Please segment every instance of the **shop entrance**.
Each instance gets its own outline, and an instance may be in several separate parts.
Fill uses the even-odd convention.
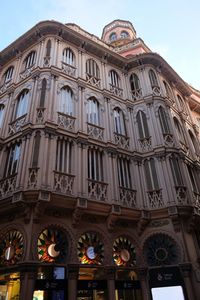
[[[116,274],[115,289],[115,294],[116,300],[142,300],[142,296],[140,282],[138,281],[137,274],[132,270],[124,270],[120,269],[122,270],[117,270]]]
[[[10,274],[4,274],[0,275],[0,300],[14,299],[17,300],[19,299],[20,287],[20,274],[18,273],[14,273]]]

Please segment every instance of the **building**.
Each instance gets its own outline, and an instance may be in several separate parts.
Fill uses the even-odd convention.
[[[102,299],[131,300],[150,300],[156,287],[177,286],[176,290],[184,295],[184,300],[196,300],[200,292],[200,149],[199,145],[200,107],[200,92],[188,85],[161,56],[152,52],[136,34],[132,24],[128,21],[116,20],[104,27],[101,39],[85,31],[75,24],[64,24],[54,21],[40,22],[0,53],[0,209],[0,299],[13,300],[48,300],[98,300]]]

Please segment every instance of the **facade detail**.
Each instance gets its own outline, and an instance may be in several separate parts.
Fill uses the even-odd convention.
[[[152,290],[157,287],[176,286],[182,290],[183,300],[197,300],[200,293],[200,98],[200,92],[187,84],[160,55],[152,52],[136,34],[134,27],[129,21],[115,20],[104,27],[101,39],[85,31],[75,24],[64,24],[54,21],[45,21],[39,23],[0,53],[0,268],[0,300],[148,300],[153,299]]]

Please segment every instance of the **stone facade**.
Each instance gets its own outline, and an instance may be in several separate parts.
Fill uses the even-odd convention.
[[[151,300],[152,272],[171,272],[177,279],[177,285],[182,285],[185,299],[196,300],[200,292],[200,234],[199,230],[200,214],[200,149],[199,145],[200,105],[200,93],[184,82],[162,57],[150,51],[141,39],[137,39],[135,30],[130,22],[115,20],[104,28],[102,40],[86,32],[75,24],[63,24],[53,21],[40,22],[0,53],[0,191],[0,299],[40,299],[96,300],[100,299]],[[112,36],[113,27],[117,36]]]

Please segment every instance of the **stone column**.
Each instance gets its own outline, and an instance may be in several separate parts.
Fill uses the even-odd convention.
[[[108,295],[108,300],[115,300],[115,268],[109,267],[107,267],[106,270],[107,285]]]
[[[148,280],[148,272],[147,268],[139,268],[137,272],[139,281],[140,281],[141,287],[142,299],[145,300],[149,300],[151,299],[150,294],[150,290]]]
[[[20,300],[32,300],[33,298],[34,289],[35,285],[36,276],[36,272],[32,271],[30,272],[22,272],[20,275],[20,280],[21,284],[20,289]]]
[[[190,263],[184,263],[186,264],[181,264],[180,267],[183,278],[185,284],[185,288],[187,293],[187,298],[185,299],[193,300],[198,299],[197,295],[196,294],[196,298],[194,294],[194,289],[192,285],[191,278],[191,276],[192,268]]]
[[[68,299],[71,300],[76,300],[77,298],[77,287],[78,273],[78,269],[79,269],[77,265],[68,265]]]

